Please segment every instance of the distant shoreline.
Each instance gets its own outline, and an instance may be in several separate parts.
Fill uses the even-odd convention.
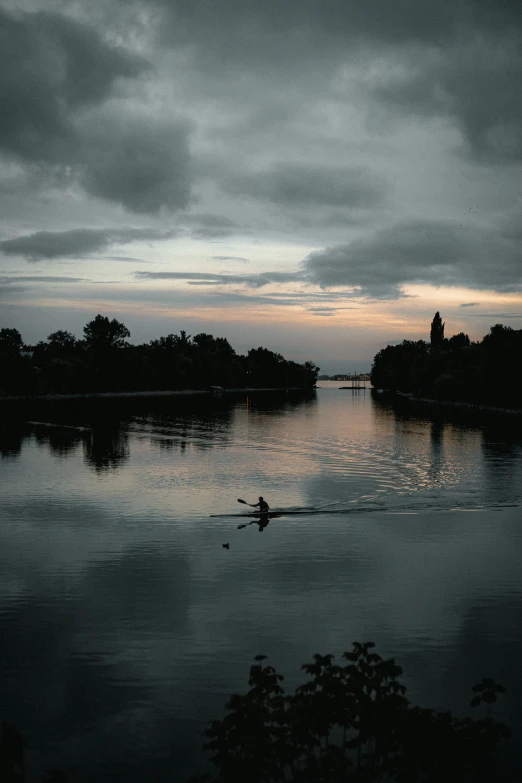
[[[50,394],[34,395],[0,396],[0,403],[5,402],[51,402],[85,400],[116,399],[151,398],[164,398],[182,396],[202,396],[219,397],[225,394],[264,392],[310,391],[313,387],[265,387],[261,388],[246,387],[242,388],[225,388],[219,391],[190,389],[186,390],[157,390],[122,392],[93,392],[82,394]]]

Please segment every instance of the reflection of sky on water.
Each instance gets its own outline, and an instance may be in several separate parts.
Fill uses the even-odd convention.
[[[498,503],[521,502],[521,439],[515,432],[400,416],[366,398],[335,396],[327,390],[318,400],[281,407],[255,399],[217,404],[216,411],[187,406],[183,415],[163,410],[110,420],[108,429],[80,420],[78,430],[27,424],[17,445],[13,432],[4,440],[0,490],[2,546],[0,553],[0,619],[4,714],[27,732],[34,765],[64,766],[79,781],[106,776],[134,781],[143,767],[161,780],[181,780],[199,764],[200,733],[209,719],[219,716],[228,693],[245,687],[250,659],[259,652],[267,653],[293,686],[300,677],[299,666],[317,652],[341,653],[354,640],[375,639],[383,655],[397,654],[414,697],[434,706],[467,710],[470,685],[487,674],[509,686],[504,711],[519,728],[522,691],[518,672],[522,603],[520,508],[494,508]],[[327,505],[326,510],[351,512],[275,518],[261,535],[256,524],[238,531],[239,517],[209,519],[210,512],[242,511],[235,498],[255,499],[261,491],[273,506]],[[94,427],[105,445],[93,456]]]

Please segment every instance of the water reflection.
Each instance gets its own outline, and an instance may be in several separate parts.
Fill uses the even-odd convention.
[[[166,451],[179,451],[180,454],[185,454],[187,450],[187,433],[180,433],[179,440],[173,438],[169,439],[157,437],[155,438],[151,438],[151,443],[156,446],[161,450]]]
[[[486,502],[516,502],[520,499],[522,484],[522,438],[519,432],[505,427],[489,427],[484,428],[482,435],[483,467],[486,484]]]
[[[54,456],[68,456],[83,446],[86,463],[98,471],[114,470],[123,465],[130,457],[131,441],[129,436],[143,434],[159,449],[186,452],[188,448],[205,450],[215,445],[224,445],[230,438],[231,431],[237,422],[237,411],[245,411],[253,427],[255,421],[262,421],[265,427],[276,419],[283,419],[293,412],[299,411],[301,416],[313,415],[317,402],[314,393],[303,397],[275,394],[266,396],[253,394],[245,397],[197,398],[159,398],[151,400],[121,400],[116,403],[112,400],[73,402],[57,406],[41,404],[31,411],[31,418],[27,421],[21,420],[0,432],[0,455],[7,458],[16,456],[21,452],[24,442],[32,438],[41,446],[47,446]]]
[[[430,475],[431,482],[434,484],[441,479],[441,475],[443,468],[443,439],[445,427],[444,423],[439,420],[431,421],[430,430],[431,466]]]
[[[429,706],[467,711],[469,685],[489,674],[507,686],[507,718],[514,729],[521,725],[518,653],[522,639],[522,534],[519,508],[497,508],[501,502],[522,503],[522,438],[513,430],[477,422],[466,424],[446,416],[433,419],[327,390],[308,400],[262,397],[135,405],[65,411],[1,433],[0,505],[2,546],[0,550],[0,672],[4,717],[24,727],[43,766],[63,766],[76,783],[94,780],[142,780],[144,768],[159,783],[182,780],[199,770],[202,731],[210,719],[220,716],[228,694],[244,689],[252,656],[265,652],[284,674],[299,677],[299,666],[316,652],[340,654],[355,639],[374,639],[383,655],[397,655],[414,698]],[[268,496],[271,508],[312,506],[321,514],[241,519],[236,497],[255,498]],[[232,517],[209,518],[230,511]]]
[[[114,424],[108,420],[94,422],[92,428],[85,436],[83,440],[85,462],[99,472],[121,468],[130,457],[129,435],[123,430],[120,422]]]
[[[438,492],[438,500],[449,495],[452,486],[459,496],[455,503],[462,506],[480,503],[522,503],[522,419],[459,409],[446,408],[430,409],[431,417],[425,409],[410,407],[405,403],[395,404],[374,400],[374,414],[379,426],[388,430],[393,426],[397,437],[396,442],[404,458],[409,452],[421,474],[425,470],[425,476],[418,475],[417,485],[425,491],[432,489]],[[429,432],[429,459],[423,444],[425,433]]]
[[[27,436],[26,428],[20,423],[11,424],[5,423],[0,430],[0,457],[3,459],[15,459],[20,455],[24,440]]]
[[[254,524],[258,525],[259,532],[263,532],[268,525],[271,519],[279,518],[285,515],[283,514],[271,513],[265,516],[260,516],[253,520],[247,523],[243,523],[238,525],[238,529],[242,529]]]
[[[0,600],[0,615],[2,626],[2,709],[8,711],[9,718],[21,726],[33,745],[45,737],[53,746],[54,764],[63,768],[79,767],[74,780],[102,779],[109,763],[119,770],[125,762],[136,770],[137,758],[152,747],[160,719],[150,705],[161,700],[175,636],[186,631],[190,604],[190,564],[182,550],[161,551],[157,548],[132,549],[122,556],[89,564],[83,573],[66,574],[50,570],[45,562],[35,563],[35,570],[21,595],[14,601]],[[15,578],[21,552],[11,549],[11,558],[0,558]],[[168,715],[174,725],[177,719]]]
[[[84,442],[88,432],[85,428],[49,423],[30,422],[32,429],[33,437],[39,446],[47,446],[51,454],[60,457],[74,453],[80,446]]]
[[[182,453],[186,453],[187,447],[205,450],[212,447],[218,443],[223,443],[228,441],[234,418],[234,406],[230,405],[226,406],[218,399],[219,409],[210,404],[208,409],[189,412],[181,416],[179,412],[165,412],[160,415],[152,414],[142,418],[136,419],[132,422],[133,432],[142,431],[150,434],[151,444],[165,450],[178,450]]]

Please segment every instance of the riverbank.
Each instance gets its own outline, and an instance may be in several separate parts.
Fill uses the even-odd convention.
[[[398,392],[391,392],[384,390],[374,390],[374,393],[385,397],[398,398],[402,400],[421,405],[439,407],[448,407],[452,409],[458,409],[476,412],[522,416],[522,408],[507,408],[496,406],[490,406],[460,401],[441,400],[417,397],[410,393]]]
[[[50,394],[38,395],[0,396],[0,403],[15,402],[52,402],[86,400],[121,399],[146,398],[163,398],[184,396],[205,396],[214,397],[226,394],[238,394],[264,392],[301,392],[311,390],[304,387],[265,387],[261,388],[249,387],[241,388],[228,388],[217,391],[213,390],[157,390],[122,392],[94,392],[82,394]]]
[[[411,402],[427,405],[448,406],[455,408],[466,409],[481,412],[504,414],[511,415],[522,416],[522,409],[516,409],[482,405],[475,404],[471,403],[437,400],[426,398],[418,398],[413,396],[409,398]]]

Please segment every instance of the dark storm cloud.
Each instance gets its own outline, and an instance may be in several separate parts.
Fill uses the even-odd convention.
[[[0,9],[0,102],[3,118],[0,128],[0,148],[23,160],[38,162],[65,163],[74,160],[74,148],[78,142],[78,135],[71,121],[71,110],[102,102],[110,93],[117,78],[134,77],[150,67],[145,60],[120,48],[107,45],[96,30],[89,26],[58,14],[46,12],[15,14]]]
[[[0,242],[0,251],[7,255],[15,255],[24,257],[28,260],[33,261],[66,257],[76,257],[95,252],[115,244],[124,244],[135,241],[161,240],[172,237],[174,232],[148,228],[137,228],[126,227],[118,229],[75,229],[61,232],[41,231]]]
[[[84,133],[85,150],[84,155],[85,164],[80,177],[80,182],[89,193],[100,198],[119,203],[134,212],[152,214],[163,209],[179,209],[188,205],[190,197],[190,173],[188,164],[189,154],[188,143],[189,125],[134,111],[122,111],[115,108],[96,117]]]
[[[522,289],[522,273],[519,243],[501,233],[441,220],[412,220],[402,222],[347,244],[312,253],[303,262],[304,271],[310,281],[324,287],[341,286],[354,286],[362,296],[391,299],[403,296],[402,287],[409,283],[426,283],[435,285],[462,286],[478,289],[505,291]]]
[[[230,229],[237,228],[237,223],[222,215],[210,213],[195,213],[184,216],[184,221],[188,224],[195,224],[199,229],[204,228],[215,228]]]
[[[522,160],[522,92],[518,86],[522,81],[522,31],[514,29],[500,39],[468,39],[464,36],[447,50],[423,54],[415,53],[401,57],[402,67],[390,69],[373,91],[374,97],[399,113],[424,117],[442,116],[451,119],[461,131],[465,143],[464,152],[481,161],[498,163]]]
[[[201,0],[148,0],[147,5],[163,9],[165,13],[158,31],[162,39],[169,46],[180,46],[198,51],[197,66],[207,67],[219,58],[221,68],[232,67],[238,60],[254,69],[262,65],[279,69],[285,62],[295,67],[295,56],[300,53],[304,67],[321,59],[334,64],[365,47],[383,45],[403,47],[409,43],[424,46],[446,46],[466,35],[467,39],[492,36],[498,39],[520,31],[522,24],[522,9],[518,0],[465,0],[461,3],[445,0],[435,3],[424,0],[398,0],[391,9],[386,0],[370,0],[362,4],[357,0],[304,0],[289,0],[283,4],[269,3],[260,4],[257,0],[215,0],[211,3]],[[292,70],[293,77],[299,73]]]
[[[469,154],[484,161],[499,162],[522,159],[522,92],[519,88],[522,78],[522,4],[516,0],[464,0],[458,3],[448,0],[435,3],[430,0],[398,0],[391,9],[386,0],[345,0],[311,0],[261,4],[255,0],[223,0],[191,2],[187,0],[149,0],[148,4],[165,10],[158,36],[165,46],[184,48],[193,68],[214,84],[224,75],[230,78],[240,70],[242,80],[249,74],[259,79],[275,77],[274,84],[293,85],[289,96],[307,89],[324,89],[338,68],[347,63],[366,66],[373,61],[381,63],[381,75],[376,79],[373,69],[367,89],[399,116],[412,115],[449,117],[461,131]],[[262,99],[257,124],[264,124],[267,111]]]
[[[0,104],[3,120],[0,130],[0,152],[27,165],[41,167],[52,177],[59,170],[63,178],[77,182],[91,195],[121,204],[129,210],[140,213],[153,213],[163,209],[177,209],[187,205],[190,195],[188,125],[165,114],[157,115],[129,107],[124,101],[108,102],[116,83],[124,77],[128,82],[151,70],[150,64],[142,57],[106,42],[93,27],[60,14],[44,12],[16,14],[0,11],[1,32],[0,45]]]
[[[273,165],[270,169],[251,174],[234,174],[224,178],[222,186],[231,193],[250,196],[278,204],[297,207],[308,206],[324,206],[363,208],[374,206],[382,200],[384,193],[384,185],[369,170],[358,167],[328,166],[305,163],[298,164],[286,162]]]
[[[192,229],[190,233],[191,238],[195,240],[207,240],[220,239],[228,237],[235,233],[233,229],[222,227],[203,227]]]
[[[224,238],[235,233],[239,225],[230,219],[222,215],[210,213],[196,213],[192,214],[184,215],[182,221],[192,239],[200,240],[217,239]]]
[[[158,272],[136,271],[135,278],[142,280],[186,280],[218,285],[244,284],[250,287],[258,288],[273,283],[282,283],[301,281],[304,277],[298,273],[272,272],[268,272],[256,274],[237,275],[229,274],[220,274],[200,272]]]
[[[460,4],[445,0],[436,3],[398,0],[391,11],[387,0],[369,0],[363,4],[355,0],[322,0],[289,1],[284,3],[260,3],[255,0],[216,0],[210,3],[203,0],[149,0],[149,4],[164,8],[172,23],[169,29],[162,25],[161,32],[165,40],[178,45],[195,46],[202,51],[205,61],[226,53],[225,62],[248,59],[254,64],[275,62],[279,66],[283,60],[291,61],[297,49],[327,58],[335,56],[332,50],[341,49],[362,39],[400,45],[412,41],[424,43],[441,43],[453,34],[459,25],[502,29],[521,17],[515,2],[498,3],[493,0],[482,0]],[[330,43],[330,51],[315,50],[318,44]]]

